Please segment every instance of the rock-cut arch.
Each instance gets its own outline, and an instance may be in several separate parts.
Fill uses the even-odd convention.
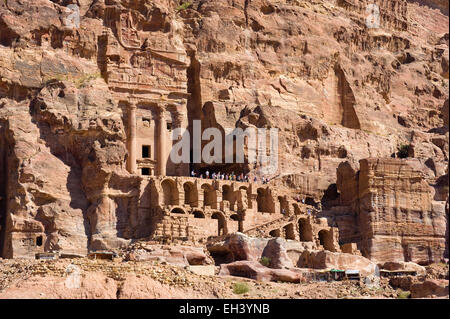
[[[199,210],[195,210],[194,212],[193,210],[193,214],[194,218],[199,218],[204,219],[205,217],[205,216],[204,212],[203,212]]]
[[[174,181],[170,179],[165,179],[165,180],[161,182],[161,186],[163,194],[162,199],[162,204],[165,205],[179,205],[179,195],[177,187],[175,181]]]
[[[203,184],[201,187],[203,191],[203,204],[206,208],[208,206],[214,209],[218,208],[217,207],[217,196],[216,192],[213,187],[209,184]]]
[[[183,184],[184,194],[184,204],[193,207],[198,207],[198,192],[196,186],[191,182],[187,182]]]
[[[258,188],[257,191],[257,211],[259,212],[263,212],[274,213],[274,202],[272,197],[269,193],[269,190],[264,188]]]
[[[295,240],[295,231],[294,224],[290,223],[286,225],[283,228],[284,235],[285,239],[288,239]]]
[[[217,219],[218,221],[218,236],[226,235],[227,233],[226,220],[224,215],[220,212],[214,212],[211,216],[212,219]]]
[[[312,227],[310,223],[307,218],[300,218],[298,222],[299,226],[299,233],[300,241],[306,242],[309,241],[313,241],[313,238]]]
[[[173,214],[186,214],[186,212],[183,208],[179,207],[176,207],[172,209],[171,212]]]
[[[319,231],[318,235],[320,243],[323,247],[326,250],[334,252],[335,251],[333,243],[333,237],[331,231],[324,230],[320,230],[322,231]]]

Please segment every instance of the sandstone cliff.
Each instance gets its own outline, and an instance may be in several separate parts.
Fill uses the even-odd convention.
[[[231,128],[238,127],[279,128],[279,166],[272,184],[291,187],[292,193],[307,197],[319,208],[330,224],[335,220],[340,233],[340,244],[357,242],[364,255],[378,260],[401,259],[427,263],[448,256],[448,129],[448,7],[441,1],[408,2],[403,0],[373,1],[380,7],[380,28],[366,27],[366,8],[369,1],[325,0],[237,0],[193,1],[187,6],[172,0],[140,1],[78,0],[81,16],[79,29],[66,26],[68,1],[30,1],[8,0],[0,4],[0,244],[3,257],[26,256],[35,251],[60,250],[81,253],[94,249],[123,246],[138,235],[134,230],[142,222],[137,214],[141,191],[141,178],[126,171],[127,150],[126,117],[121,100],[121,95],[144,92],[156,100],[175,99],[184,103],[189,128],[193,120],[200,119],[205,127]],[[218,165],[212,169],[226,171],[256,171],[258,166],[242,164],[231,166]],[[145,64],[144,53],[129,55],[126,50],[149,47],[156,67]],[[177,94],[166,95],[154,86],[175,87]],[[406,155],[413,161],[394,158]],[[135,85],[124,88],[124,82]]]

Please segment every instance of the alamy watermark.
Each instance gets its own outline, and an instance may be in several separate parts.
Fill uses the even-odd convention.
[[[379,28],[380,26],[380,11],[379,6],[373,3],[367,5],[366,10],[366,15],[367,13],[366,20],[366,26],[369,28]]]
[[[278,128],[271,128],[268,133],[266,128],[257,128],[249,127],[244,130],[240,128],[225,128],[225,137],[223,137],[222,131],[217,128],[213,127],[206,128],[202,133],[201,120],[194,120],[192,134],[192,151],[192,163],[199,163],[203,162],[208,164],[237,163],[245,163],[245,150],[247,150],[247,164],[260,164],[259,170],[263,174],[274,174],[278,169]],[[176,164],[191,162],[191,137],[188,130],[181,128],[175,128],[172,133],[172,140],[177,142],[172,148],[170,155],[171,161]],[[209,141],[207,144],[202,147],[202,141]],[[225,142],[225,148],[223,148],[223,142]]]
[[[64,24],[66,27],[75,28],[79,28],[80,26],[80,9],[78,5],[74,4],[71,4],[67,6],[65,11],[68,15],[64,20]]]
[[[65,282],[65,287],[69,289],[77,289],[81,287],[81,271],[79,267],[73,264],[71,264],[66,268],[66,272],[67,276]]]

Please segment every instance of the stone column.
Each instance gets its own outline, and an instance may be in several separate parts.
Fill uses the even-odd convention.
[[[137,132],[136,123],[136,103],[130,103],[128,107],[128,126],[129,130],[128,135],[128,160],[127,165],[128,171],[132,174],[137,174],[137,170],[136,137],[136,130]]]
[[[164,115],[164,108],[163,110],[162,108],[158,114],[157,123],[158,146],[157,167],[157,174],[160,176],[165,176],[166,174],[166,164],[167,160],[166,151],[166,121]]]

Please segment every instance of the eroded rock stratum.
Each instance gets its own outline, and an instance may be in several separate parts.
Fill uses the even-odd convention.
[[[198,245],[210,241],[217,259],[232,263],[247,258],[232,257],[218,242],[235,231],[255,237],[284,237],[299,264],[311,266],[320,262],[318,250],[326,250],[329,259],[337,253],[361,255],[375,262],[410,261],[424,265],[448,258],[448,82],[449,70],[448,1],[374,1],[380,8],[380,28],[366,27],[367,1],[228,0],[192,1],[189,7],[178,1],[79,0],[80,26],[67,26],[69,1],[30,1],[8,0],[0,3],[0,251],[3,258],[33,258],[38,252],[59,252],[84,255],[89,251],[122,249],[137,239]],[[168,156],[174,143],[170,133],[176,128],[185,128],[192,133],[194,120],[200,120],[203,131],[209,128],[279,128],[279,165],[268,184],[187,177],[191,170],[255,175],[260,167],[256,164],[174,164]],[[265,242],[257,256],[270,246]]]

